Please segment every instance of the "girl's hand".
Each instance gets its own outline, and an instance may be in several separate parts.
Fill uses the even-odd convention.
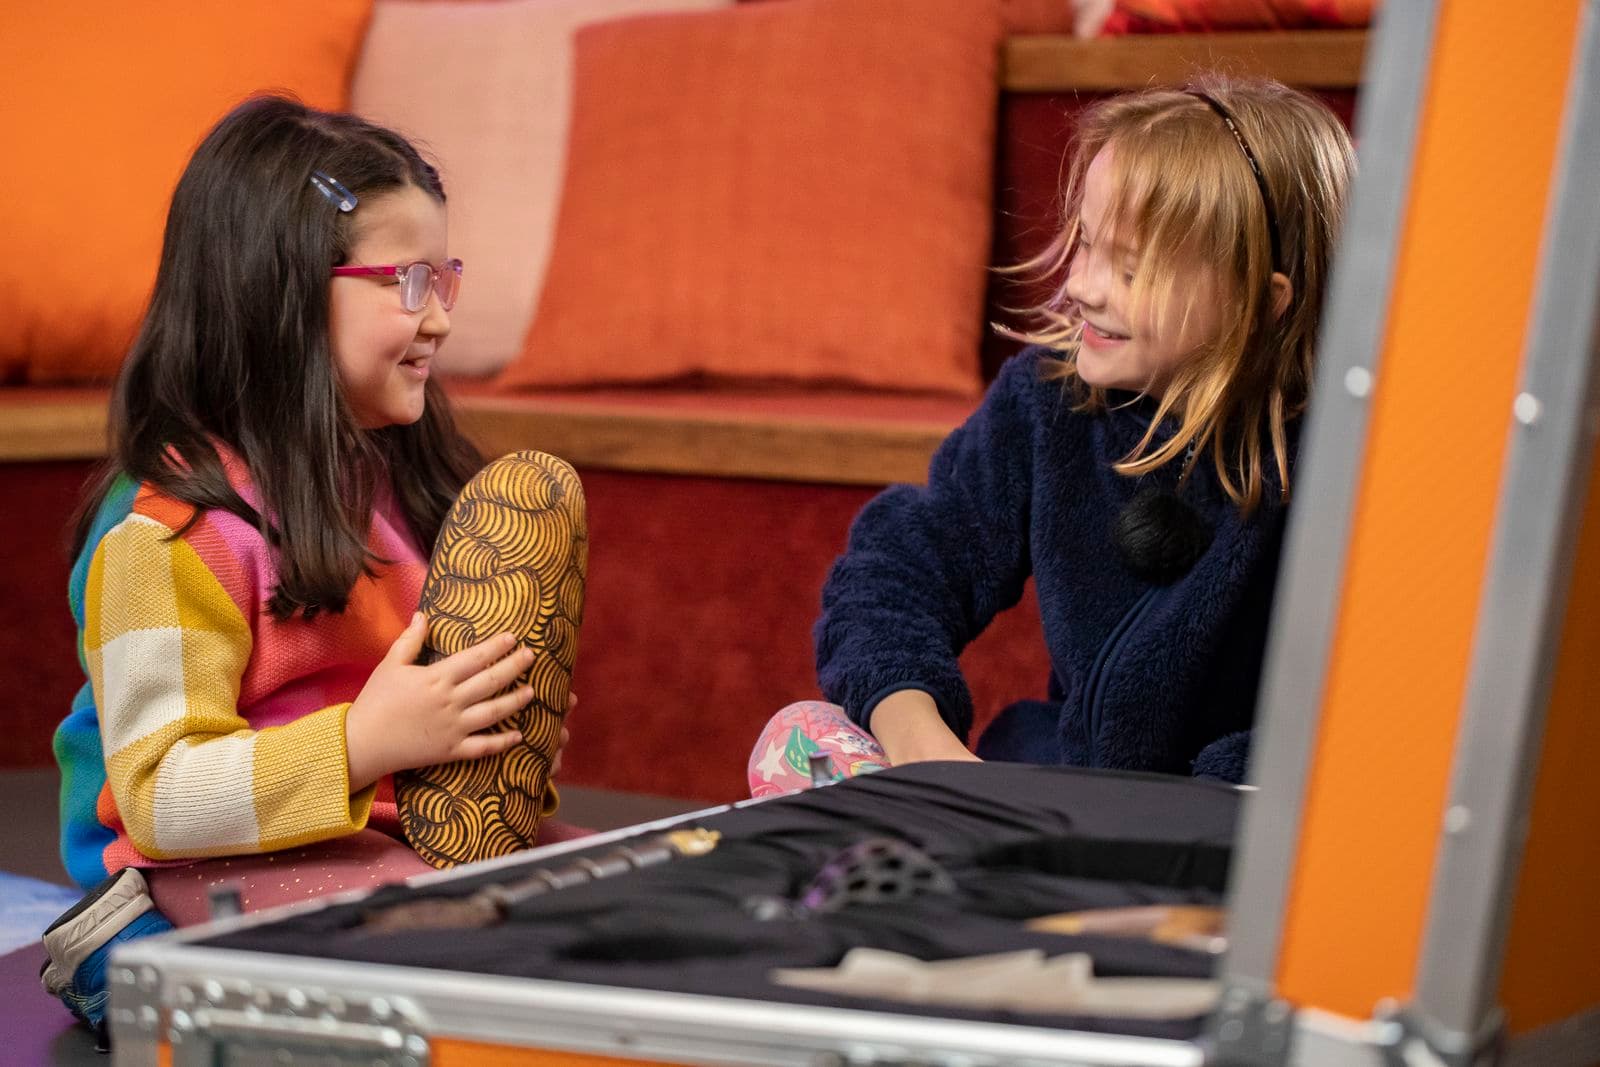
[[[529,686],[496,696],[533,663],[534,652],[518,646],[512,634],[501,634],[425,667],[414,664],[426,637],[426,621],[417,612],[382,660],[346,713],[345,727],[350,791],[354,793],[391,772],[445,762],[479,759],[509,750],[522,740],[516,730],[486,734],[480,732],[510,716],[533,698]]]
[[[871,714],[871,731],[882,747],[892,765],[935,760],[980,761],[945,724],[931,696],[922,690],[904,689],[890,694],[874,707]]]
[[[557,750],[552,761],[550,771],[550,777],[554,778],[559,771],[561,767],[564,750],[570,739],[569,731],[564,724],[560,731]],[[569,693],[567,714],[570,715],[577,705],[577,695]]]

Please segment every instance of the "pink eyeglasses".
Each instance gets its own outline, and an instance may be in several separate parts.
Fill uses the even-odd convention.
[[[448,259],[436,268],[423,260],[401,265],[351,265],[331,268],[334,277],[373,275],[396,277],[404,309],[411,313],[421,312],[427,305],[430,290],[437,294],[444,310],[449,311],[455,304],[460,288],[463,263],[458,259]]]

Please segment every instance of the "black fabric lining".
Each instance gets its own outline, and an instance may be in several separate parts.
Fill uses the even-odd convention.
[[[1209,977],[1216,961],[1203,953],[1134,939],[1039,934],[1022,928],[1021,921],[1041,914],[1146,904],[1219,904],[1225,885],[1239,795],[1230,786],[1169,776],[993,763],[911,765],[713,816],[695,824],[723,834],[714,852],[523,900],[505,923],[484,929],[412,930],[375,934],[361,927],[364,915],[391,902],[467,895],[487,885],[508,882],[541,865],[539,860],[421,890],[387,886],[366,899],[209,939],[210,947],[628,987],[1171,1038],[1195,1037],[1199,1020],[1143,1021],[940,1009],[848,998],[774,986],[765,977],[773,967],[832,967],[853,947],[868,946],[933,960],[1034,947],[1049,953],[1089,952],[1099,976]],[[927,853],[953,876],[954,894],[921,896],[898,904],[852,905],[830,914],[763,922],[750,913],[753,898],[796,898],[818,871],[845,847],[875,836],[904,840]],[[557,867],[616,848],[610,843],[545,861]]]

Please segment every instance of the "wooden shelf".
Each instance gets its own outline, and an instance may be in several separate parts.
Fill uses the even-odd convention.
[[[1226,74],[1270,77],[1295,87],[1315,89],[1353,89],[1359,86],[1368,33],[1365,29],[1202,34],[1146,35],[1081,40],[1069,36],[1027,35],[1008,38],[1002,50],[1002,86],[1007,92],[1034,93],[1086,91],[1106,92],[1182,83],[1198,70],[1214,70]]]
[[[0,388],[0,462],[97,459],[106,453],[106,422],[107,392],[100,390],[73,390]]]
[[[493,455],[531,446],[562,456],[579,468],[842,484],[881,485],[896,482],[923,482],[932,452],[960,420],[877,420],[859,417],[772,416],[714,411],[650,411],[632,407],[582,406],[520,398],[468,397],[456,400],[457,419],[483,451]]]
[[[922,482],[933,450],[959,421],[967,405],[952,400],[949,417],[873,418],[861,415],[798,414],[766,415],[757,412],[689,409],[651,410],[645,406],[473,395],[454,398],[458,421],[484,452],[493,455],[531,446],[562,456],[579,468],[857,485],[881,485],[899,481]],[[0,462],[96,459],[105,453],[106,399],[104,392],[0,389]]]

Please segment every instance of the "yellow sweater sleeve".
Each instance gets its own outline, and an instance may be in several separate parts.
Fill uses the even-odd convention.
[[[252,651],[251,630],[231,598],[189,544],[149,517],[134,512],[103,538],[92,559],[85,591],[84,652],[97,706],[108,783],[131,842],[153,860],[264,852],[349,834],[365,826],[375,788],[350,796],[344,725],[348,703],[322,708],[283,725],[253,731],[237,709],[241,682]]]

